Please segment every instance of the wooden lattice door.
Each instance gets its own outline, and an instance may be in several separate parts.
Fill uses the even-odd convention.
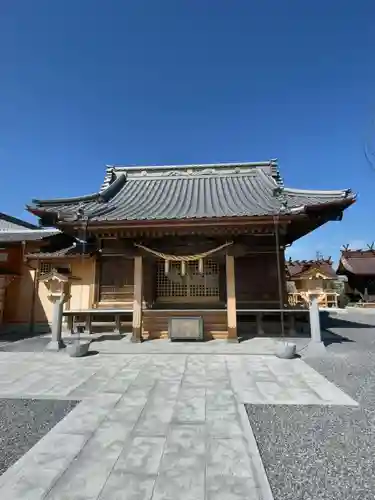
[[[165,273],[165,264],[163,260],[157,261],[156,284],[156,295],[158,301],[171,302],[183,302],[218,301],[220,297],[219,282],[219,266],[217,262],[211,259],[205,259],[203,265],[203,273],[199,273],[199,266],[198,261],[186,262],[186,272],[183,277],[181,273],[181,262],[170,262],[169,273]]]
[[[99,279],[99,302],[122,302],[120,303],[131,301],[133,300],[134,285],[134,260],[132,259],[110,256],[112,257],[104,257],[100,260]]]

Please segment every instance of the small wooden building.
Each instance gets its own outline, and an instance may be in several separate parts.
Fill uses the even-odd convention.
[[[68,199],[34,200],[27,210],[39,217],[42,225],[53,226],[83,242],[80,246],[61,252],[30,254],[28,259],[55,266],[58,261],[70,266],[69,270],[78,280],[72,284],[71,297],[66,306],[66,312],[105,315],[105,311],[122,314],[124,320],[131,314],[134,340],[167,336],[171,318],[199,318],[203,320],[204,338],[220,338],[237,339],[237,321],[242,313],[280,310],[288,306],[284,260],[284,248],[328,221],[341,220],[343,211],[356,200],[351,190],[317,191],[292,189],[284,186],[275,160],[268,162],[198,165],[135,167],[109,166],[101,189],[96,194]]]
[[[338,267],[337,274],[346,276],[347,280],[346,293],[350,301],[363,303],[375,307],[375,251],[371,245],[369,248],[364,250],[351,250],[347,247],[342,249]]]
[[[33,312],[33,302],[36,297],[34,288],[35,282],[33,272],[26,263],[25,256],[27,252],[34,252],[46,244],[46,240],[53,238],[56,246],[56,237],[64,247],[71,238],[63,235],[56,229],[49,230],[40,228],[27,222],[0,212],[0,333],[10,328],[18,330],[18,325],[30,329],[34,321]]]
[[[293,306],[308,304],[310,292],[321,291],[318,300],[320,307],[338,307],[338,299],[339,295],[336,284],[338,279],[337,275],[333,269],[331,257],[330,259],[300,260],[295,260],[289,259],[286,263],[287,280],[289,281],[289,304]]]

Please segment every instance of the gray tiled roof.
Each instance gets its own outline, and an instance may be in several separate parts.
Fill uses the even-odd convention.
[[[37,229],[37,226],[12,216],[10,216],[4,213],[0,212],[0,232],[3,231],[15,230],[30,229]]]
[[[313,206],[336,202],[343,202],[343,209],[346,199],[348,206],[354,197],[349,190],[323,191],[309,191],[284,188],[275,161],[258,163],[210,165],[191,165],[167,167],[113,167],[107,170],[107,174],[100,193],[82,198],[40,201],[34,199],[34,205],[31,210],[56,213],[61,217],[73,220],[79,208],[92,222],[126,220],[130,221],[155,220],[171,220],[250,216],[265,216],[274,215],[285,209],[290,210],[303,211],[306,206]],[[111,189],[113,181],[120,178],[124,176],[124,181],[117,191],[113,189],[113,197],[107,197],[107,203],[102,203],[98,197],[103,196]]]
[[[39,229],[35,230],[29,229],[23,230],[9,230],[5,231],[5,230],[0,231],[0,243],[14,243],[24,241],[34,241],[39,240],[59,233],[61,231],[55,230]]]

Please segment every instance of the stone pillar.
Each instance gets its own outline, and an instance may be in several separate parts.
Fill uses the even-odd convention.
[[[142,256],[136,256],[134,259],[134,295],[133,310],[132,333],[132,342],[142,342],[142,310],[143,288]]]
[[[227,320],[228,334],[227,341],[238,342],[237,331],[237,316],[236,303],[235,280],[235,265],[233,256],[226,254],[226,278],[227,300]]]
[[[304,354],[308,354],[312,356],[318,356],[326,353],[326,349],[322,341],[321,334],[318,299],[320,292],[315,293],[310,291],[309,296],[309,315],[310,325],[311,339]]]
[[[293,313],[289,313],[289,336],[294,337],[296,334],[296,327],[295,314]]]
[[[263,313],[259,312],[256,315],[256,322],[257,334],[258,336],[262,336],[264,335],[263,322]]]
[[[66,346],[65,345],[62,339],[62,329],[63,309],[63,305],[65,301],[65,297],[63,293],[60,297],[54,297],[49,299],[53,302],[53,316],[51,332],[51,340],[48,344],[46,348],[47,350],[58,351]]]
[[[39,280],[45,283],[49,291],[48,299],[53,303],[53,312],[52,325],[51,340],[45,349],[58,352],[60,349],[65,347],[62,337],[63,309],[63,305],[69,298],[68,290],[69,282],[69,277],[60,273],[55,270],[53,270],[42,278]]]

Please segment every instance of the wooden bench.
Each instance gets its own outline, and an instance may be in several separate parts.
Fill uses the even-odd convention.
[[[67,318],[67,328],[73,334],[76,328],[81,334],[84,331],[91,334],[93,326],[113,326],[114,328],[113,333],[120,334],[121,326],[121,316],[131,316],[131,320],[125,322],[131,324],[133,309],[88,309],[86,310],[68,310],[63,312],[63,317]],[[93,316],[102,316],[103,318],[113,316],[116,321],[93,321]]]

